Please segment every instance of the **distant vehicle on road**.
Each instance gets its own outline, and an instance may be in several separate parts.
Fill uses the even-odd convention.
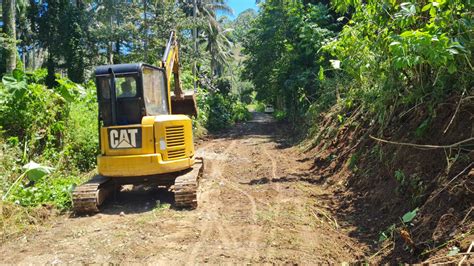
[[[265,107],[264,112],[267,113],[272,113],[274,112],[274,108],[273,105],[269,104],[268,103]]]

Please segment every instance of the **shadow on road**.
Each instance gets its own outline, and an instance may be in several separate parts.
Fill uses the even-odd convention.
[[[162,204],[167,204],[174,205],[174,194],[165,188],[159,188],[155,186],[135,186],[127,185],[119,192],[118,192],[107,200],[101,208],[101,214],[116,215],[121,213],[130,214],[143,213],[151,211],[155,208]]]
[[[210,136],[211,138],[218,139],[222,138],[230,140],[235,139],[241,139],[249,137],[257,137],[268,138],[267,142],[277,142],[277,149],[283,149],[291,147],[297,144],[300,139],[292,134],[290,128],[286,122],[277,122],[271,114],[256,112],[252,112],[252,119],[249,121],[236,124],[236,126],[230,129]],[[259,145],[260,143],[255,144]]]
[[[249,182],[241,182],[240,184],[254,185],[258,185],[272,183],[284,183],[301,182],[305,182],[311,184],[320,184],[324,182],[324,180],[322,179],[316,179],[312,177],[310,173],[300,173],[298,174],[292,174],[287,176],[276,178],[269,178],[265,177],[257,179],[254,179]]]

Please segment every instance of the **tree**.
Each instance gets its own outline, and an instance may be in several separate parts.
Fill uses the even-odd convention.
[[[3,50],[5,63],[5,69],[6,73],[11,73],[16,67],[16,57],[17,53],[16,48],[16,28],[15,19],[16,11],[15,0],[3,0],[2,3],[3,32],[5,34],[6,44]]]
[[[233,29],[232,33],[232,37],[234,42],[242,42],[247,33],[251,28],[253,22],[257,16],[257,12],[253,9],[247,9],[239,14],[237,18],[232,22],[231,27]]]
[[[41,45],[48,50],[47,66],[48,72],[47,81],[47,85],[51,87],[55,85],[55,74],[58,68],[66,69],[69,78],[75,82],[84,82],[85,78],[84,73],[86,67],[91,60],[90,58],[94,53],[93,48],[89,43],[87,13],[85,8],[78,0],[78,4],[74,5],[67,0],[48,0],[42,2],[35,17],[38,22],[38,38]]]
[[[198,38],[199,43],[204,44],[205,51],[209,53],[210,59],[210,66],[212,75],[220,76],[223,72],[222,69],[227,65],[227,61],[231,58],[231,53],[232,43],[227,35],[231,32],[229,30],[224,28],[222,24],[222,20],[217,19],[217,13],[233,13],[232,9],[226,4],[224,0],[201,0],[197,2],[197,20],[194,24],[198,26]],[[192,12],[193,0],[181,0],[180,5],[184,12],[188,16],[192,16]]]
[[[161,60],[166,44],[172,30],[176,31],[182,49],[179,52],[184,53],[189,51],[189,39],[182,35],[183,26],[185,29],[190,23],[180,8],[175,5],[174,1],[150,0],[146,0],[129,7],[125,17],[128,31],[125,37],[128,41],[124,42],[124,48],[130,52],[122,57],[127,61],[142,61],[157,65]],[[181,59],[188,57],[182,56]]]
[[[261,4],[260,12],[244,40],[244,54],[247,55],[244,65],[243,77],[253,82],[257,95],[257,99],[266,102],[276,104],[278,108],[287,110],[295,121],[302,116],[312,102],[319,96],[320,89],[318,74],[321,68],[329,64],[320,51],[325,40],[334,36],[334,28],[337,24],[332,17],[327,6],[322,4],[311,4],[301,0],[295,1],[267,0]]]
[[[229,31],[223,28],[220,20],[218,20],[216,15],[218,12],[225,13],[233,13],[232,9],[222,0],[204,0],[199,2],[198,6],[199,14],[205,19],[207,27],[203,28],[204,37],[207,43],[206,47],[206,51],[210,53],[211,59],[210,65],[212,74],[218,76],[222,75],[223,69],[227,64],[227,62],[231,57],[231,52],[232,44],[227,36]]]
[[[136,25],[140,21],[139,17],[141,13],[136,14],[136,11],[134,3],[136,1],[112,0],[98,0],[93,2],[90,7],[94,15],[95,23],[96,25],[93,30],[97,40],[97,44],[101,49],[105,48],[107,55],[107,63],[109,64],[120,63],[120,54],[122,46],[127,35],[131,35],[137,30]],[[127,25],[127,22],[131,23],[133,25]]]

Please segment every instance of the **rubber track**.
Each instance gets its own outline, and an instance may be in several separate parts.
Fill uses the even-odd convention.
[[[175,206],[178,208],[188,208],[193,209],[197,207],[197,191],[200,179],[202,175],[203,169],[203,158],[196,158],[195,163],[191,171],[176,178],[173,188],[175,200]]]
[[[101,193],[101,189],[104,189],[104,185],[111,179],[103,176],[97,175],[87,182],[77,187],[73,192],[72,198],[73,200],[73,211],[77,213],[85,214],[90,213],[95,213],[99,212],[99,207],[102,203],[106,196]]]

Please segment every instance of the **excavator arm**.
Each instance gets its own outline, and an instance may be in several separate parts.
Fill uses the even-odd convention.
[[[177,41],[175,32],[172,31],[169,39],[167,45],[165,52],[162,59],[161,67],[165,69],[168,91],[168,95],[170,95],[171,103],[171,110],[172,114],[184,114],[196,117],[198,112],[196,98],[194,93],[186,93],[182,91],[179,73],[180,72],[179,63],[179,46]],[[171,95],[171,78],[173,74],[174,80],[174,87],[173,89],[174,95]]]

